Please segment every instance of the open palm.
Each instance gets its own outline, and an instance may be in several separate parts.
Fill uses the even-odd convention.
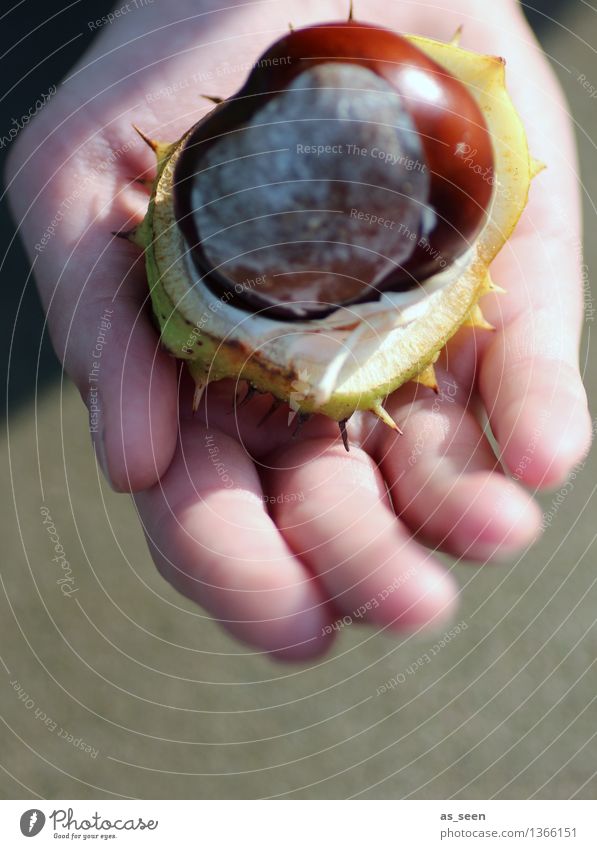
[[[109,234],[137,224],[148,202],[145,181],[153,175],[153,156],[131,129],[132,122],[160,140],[173,141],[211,106],[198,95],[228,96],[238,88],[258,55],[288,27],[345,17],[345,2],[268,2],[219,11],[217,0],[181,1],[137,7],[110,24],[13,149],[8,174],[13,208],[33,261],[55,348],[92,411],[92,432],[100,465],[116,490],[132,491],[156,564],[165,577],[252,646],[294,660],[314,655],[326,649],[340,620],[400,629],[439,620],[452,612],[458,589],[436,556],[435,549],[472,560],[512,555],[540,533],[540,511],[522,486],[539,487],[557,484],[586,451],[591,432],[577,362],[582,310],[577,179],[570,121],[559,90],[516,5],[508,0],[490,6],[470,0],[446,3],[451,9],[363,0],[355,5],[357,18],[446,40],[461,23],[465,48],[507,56],[509,88],[526,125],[533,154],[549,166],[534,183],[529,205],[516,232],[492,267],[493,278],[507,293],[484,298],[484,312],[496,331],[462,329],[438,362],[439,393],[411,384],[392,394],[385,405],[404,433],[398,436],[368,414],[356,413],[348,424],[351,452],[344,452],[335,423],[314,417],[295,439],[283,406],[261,424],[272,398],[257,395],[239,408],[245,384],[211,384],[196,415],[192,416],[189,380],[161,347],[151,319],[142,258],[132,245]],[[101,326],[105,340],[99,362],[93,352]],[[488,418],[500,458],[483,429]]]

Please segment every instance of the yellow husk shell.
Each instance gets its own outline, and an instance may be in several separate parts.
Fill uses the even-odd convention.
[[[417,380],[425,386],[435,387],[433,364],[448,339],[464,324],[490,329],[478,305],[479,298],[494,288],[487,269],[512,232],[526,204],[531,178],[540,170],[529,154],[524,128],[506,90],[504,60],[474,53],[454,45],[409,35],[411,41],[470,88],[485,117],[493,140],[495,161],[494,174],[495,186],[490,219],[476,243],[471,263],[457,280],[433,295],[433,309],[411,323],[389,332],[376,351],[338,386],[324,405],[316,406],[308,396],[294,406],[302,413],[319,412],[339,421],[347,418],[356,410],[370,410],[393,427],[393,423],[381,404],[387,395],[409,380]],[[174,218],[171,190],[174,166],[184,138],[171,145],[150,142],[158,158],[158,172],[146,217],[135,233],[134,241],[145,249],[146,265],[154,312],[161,328],[163,344],[178,358],[187,360],[200,392],[207,382],[228,377],[245,379],[258,389],[287,402],[294,386],[303,379],[298,367],[284,355],[284,347],[268,346],[254,351],[234,337],[223,340],[211,336],[209,322],[202,321],[200,334],[194,331],[198,321],[193,288],[181,259],[186,249]]]

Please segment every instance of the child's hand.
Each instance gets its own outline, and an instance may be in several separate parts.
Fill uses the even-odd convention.
[[[177,364],[161,347],[150,318],[142,256],[132,245],[109,234],[138,223],[148,202],[139,180],[153,175],[153,157],[131,128],[132,122],[162,140],[172,141],[210,108],[200,93],[228,96],[239,87],[251,62],[292,23],[296,26],[347,15],[348,2],[265,3],[211,14],[217,3],[181,1],[141,6],[108,25],[52,101],[16,143],[9,164],[12,205],[33,261],[55,348],[87,404],[99,323],[107,308],[112,312],[99,367],[94,439],[99,461],[116,490],[132,491],[158,568],[166,578],[250,645],[294,659],[315,655],[329,645],[331,626],[339,617],[398,629],[432,621],[451,614],[457,594],[455,581],[425,545],[474,560],[517,553],[539,534],[541,513],[522,487],[552,486],[563,479],[588,448],[590,427],[577,359],[583,304],[580,270],[578,181],[570,120],[560,91],[518,8],[512,2],[450,1],[444,13],[411,3],[356,0],[356,18],[445,40],[463,23],[463,47],[506,56],[508,85],[525,124],[533,154],[548,165],[532,186],[530,203],[516,231],[491,269],[494,279],[508,294],[484,298],[484,309],[496,332],[461,331],[440,360],[441,395],[407,386],[388,399],[387,409],[405,432],[401,438],[359,413],[349,423],[352,453],[345,455],[334,423],[320,417],[307,425],[298,441],[291,441],[286,412],[280,410],[263,429],[255,426],[269,405],[265,398],[252,400],[237,416],[230,415],[234,386],[213,385],[200,418],[191,419],[183,389],[179,430]],[[478,420],[485,409],[504,465],[517,482],[505,477]]]

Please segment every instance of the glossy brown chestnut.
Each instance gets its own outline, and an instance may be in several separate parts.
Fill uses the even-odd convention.
[[[265,310],[267,315],[289,320],[320,317],[330,313],[338,305],[378,299],[382,291],[400,291],[416,287],[433,274],[447,267],[471,246],[484,221],[492,192],[493,155],[491,141],[483,115],[466,87],[406,39],[390,31],[354,21],[323,24],[292,32],[271,46],[256,64],[245,84],[235,96],[218,106],[209,116],[190,131],[176,166],[174,200],[176,217],[197,270],[214,290],[233,294],[236,305],[255,311]],[[351,288],[345,296],[335,291],[333,299],[299,308],[285,295],[278,296],[271,288],[266,292],[250,289],[239,294],[232,281],[212,266],[203,248],[191,197],[194,178],[208,149],[218,138],[246,124],[257,110],[289,86],[300,73],[319,63],[353,63],[373,71],[397,92],[418,133],[420,145],[430,177],[427,205],[431,213],[432,228],[414,242],[412,255],[372,289],[368,287]]]

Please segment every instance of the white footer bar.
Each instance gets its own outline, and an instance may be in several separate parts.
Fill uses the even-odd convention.
[[[507,847],[511,849],[538,847],[546,849],[597,849],[597,803],[592,801],[420,801],[370,800],[358,801],[286,800],[281,801],[75,800],[68,801],[0,800],[0,846],[7,847],[29,845],[34,847],[68,845],[160,846],[169,849],[166,840],[177,841],[170,844],[173,848],[258,846],[264,849],[318,849],[322,847],[356,847],[390,849],[407,846],[422,849],[438,847]]]

